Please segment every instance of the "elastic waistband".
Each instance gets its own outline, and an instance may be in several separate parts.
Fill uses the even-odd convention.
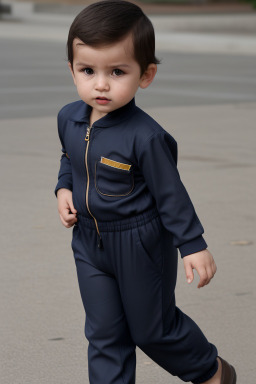
[[[157,211],[156,207],[125,219],[109,221],[97,221],[98,227],[100,232],[121,231],[126,230],[143,225],[155,218],[159,216],[159,212]],[[96,229],[95,223],[93,218],[88,218],[78,213],[78,226],[80,222],[84,226],[94,229]]]

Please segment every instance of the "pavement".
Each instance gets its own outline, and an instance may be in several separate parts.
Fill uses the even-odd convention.
[[[163,1],[163,2],[155,1],[129,0],[139,6],[148,14],[200,14],[208,14],[215,13],[219,14],[228,13],[245,13],[254,12],[255,8],[251,2],[231,0],[216,2],[218,1],[201,0],[192,2],[178,1],[172,3]],[[70,9],[76,7],[83,7],[95,2],[95,0],[29,0],[25,3],[32,3],[35,10],[45,11],[50,9],[51,12],[66,13],[70,13]],[[15,4],[24,3],[24,0],[7,0],[9,4]],[[6,0],[2,1],[6,4]]]
[[[0,119],[1,189],[0,193],[1,209],[0,236],[1,243],[0,274],[1,309],[1,325],[0,380],[2,384],[84,384],[89,382],[86,357],[87,347],[83,334],[84,316],[77,282],[74,262],[70,247],[71,231],[63,228],[60,223],[53,194],[59,159],[59,143],[56,131],[56,117],[46,116],[42,118]],[[218,271],[210,285],[200,290],[196,289],[197,276],[192,286],[187,286],[181,260],[179,264],[178,282],[176,294],[178,306],[197,322],[211,342],[217,345],[220,355],[235,365],[238,373],[238,384],[255,384],[256,370],[255,351],[256,285],[254,276],[256,267],[255,208],[255,184],[256,102],[242,102],[226,104],[148,108],[148,112],[179,141],[179,170],[205,228],[207,242],[216,260]],[[207,23],[204,15],[178,16],[150,16],[156,28],[157,44],[162,44],[160,50],[188,52],[205,52],[246,55],[255,61],[255,13],[243,15],[210,15]],[[21,8],[19,12],[0,22],[0,38],[41,40],[46,41],[54,40],[64,42],[66,38],[66,32],[73,15],[60,16],[52,14],[28,12]],[[179,380],[166,373],[138,349],[137,358],[137,384],[179,384]],[[224,31],[229,19],[232,29]],[[213,30],[214,23],[219,23],[218,31]],[[212,31],[205,30],[212,21]],[[250,31],[242,32],[250,24]]]
[[[1,120],[1,218],[0,229],[1,251],[0,285],[1,297],[1,384],[88,384],[87,360],[87,344],[84,338],[84,315],[78,287],[74,261],[70,247],[71,232],[60,225],[53,190],[55,184],[59,159],[55,117]],[[179,260],[179,270],[176,294],[178,306],[196,321],[211,342],[217,345],[220,355],[235,365],[238,373],[238,383],[254,384],[256,375],[255,354],[255,320],[256,316],[255,297],[256,289],[254,273],[256,268],[255,209],[255,136],[256,102],[234,105],[219,105],[199,107],[154,108],[146,110],[172,133],[179,143],[180,158],[179,167],[182,177],[205,228],[207,243],[216,260],[218,271],[210,285],[200,290],[196,288],[198,276],[192,286],[187,286],[181,260]],[[171,377],[138,349],[137,354],[137,384],[176,384],[180,382],[176,377]]]
[[[158,49],[162,51],[195,52],[209,52],[227,54],[235,54],[256,55],[256,12],[247,6],[247,12],[235,12],[230,7],[230,12],[220,13],[209,12],[205,14],[189,14],[184,13],[176,14],[148,14],[154,26],[156,33],[156,45]],[[68,28],[74,17],[85,6],[77,4],[70,6],[66,4],[45,4],[30,2],[24,2],[9,0],[4,0],[3,4],[11,6],[11,14],[4,14],[0,26],[0,35],[5,38],[25,39],[37,39],[47,41],[50,39],[53,41],[64,41],[67,35]],[[30,29],[32,24],[36,24],[37,28],[31,33]],[[18,23],[18,33],[13,26],[14,22]],[[12,21],[13,23],[7,23],[4,21]]]

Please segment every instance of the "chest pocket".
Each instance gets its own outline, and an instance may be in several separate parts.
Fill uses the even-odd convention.
[[[125,196],[131,193],[134,187],[134,179],[133,174],[132,165],[118,162],[101,156],[101,161],[96,162],[95,167],[95,184],[97,192],[103,195],[110,196]]]

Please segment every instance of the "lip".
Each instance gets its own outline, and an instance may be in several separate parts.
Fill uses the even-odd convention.
[[[95,99],[96,103],[100,105],[107,105],[111,100],[105,97],[98,97],[96,98]]]

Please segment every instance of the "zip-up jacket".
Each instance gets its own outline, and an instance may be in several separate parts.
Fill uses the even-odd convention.
[[[119,220],[131,217],[156,207],[165,228],[173,234],[173,245],[179,249],[182,257],[205,249],[207,245],[202,235],[204,231],[187,192],[181,181],[177,167],[177,144],[173,137],[146,113],[136,106],[134,99],[123,107],[110,113],[98,120],[90,127],[90,117],[91,107],[82,101],[77,101],[63,107],[58,114],[58,131],[63,151],[55,194],[61,187],[72,191],[74,205],[79,214],[94,219],[99,236],[98,221],[110,221]]]

